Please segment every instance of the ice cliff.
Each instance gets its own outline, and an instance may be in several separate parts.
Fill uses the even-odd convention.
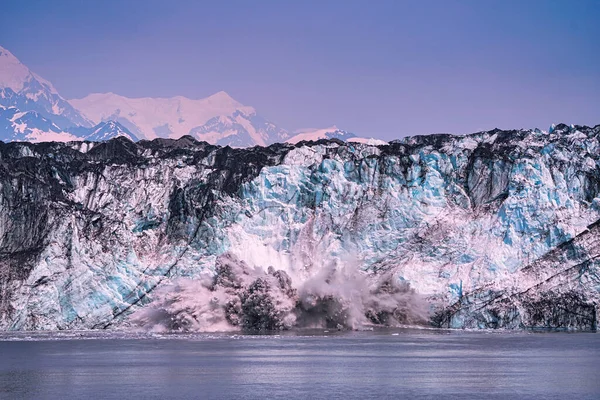
[[[547,132],[537,130],[489,131],[464,136],[436,135],[412,137],[379,146],[330,140],[239,149],[209,145],[187,136],[177,140],[161,139],[134,143],[122,137],[105,142],[33,143],[0,143],[0,329],[68,329],[144,326],[183,330],[228,328],[275,329],[312,325],[354,328],[358,324],[402,324],[423,323],[456,328],[547,328],[595,330],[600,296],[600,226],[600,127],[558,125]]]

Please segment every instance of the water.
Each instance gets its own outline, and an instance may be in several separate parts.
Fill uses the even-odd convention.
[[[202,335],[130,335],[114,333],[0,334],[0,398],[31,399],[343,399],[355,398],[458,399],[600,399],[600,335],[591,333],[496,333],[401,330],[371,332],[308,332],[276,336]]]

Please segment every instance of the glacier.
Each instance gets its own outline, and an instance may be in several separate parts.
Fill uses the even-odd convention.
[[[558,125],[549,132],[537,130],[493,130],[462,136],[444,135],[415,136],[380,145],[331,139],[239,149],[199,142],[192,137],[133,142],[122,136],[102,143],[83,141],[63,143],[0,143],[0,330],[133,328],[194,329],[283,329],[310,324],[348,328],[371,324],[424,324],[451,328],[596,330],[600,295],[599,254],[600,186],[599,141],[600,127]]]

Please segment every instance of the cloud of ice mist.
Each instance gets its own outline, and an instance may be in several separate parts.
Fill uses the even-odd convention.
[[[356,265],[348,263],[343,266],[332,264],[321,269],[318,273],[301,283],[298,289],[297,312],[297,326],[306,327],[336,327],[358,329],[362,326],[370,324],[385,325],[389,326],[423,324],[429,320],[429,307],[424,298],[413,291],[408,284],[399,281],[390,273],[378,276],[368,275],[358,269]]]
[[[391,275],[367,275],[350,262],[341,266],[335,263],[322,266],[305,278],[296,277],[295,281],[284,271],[269,267],[267,272],[261,268],[252,268],[229,253],[218,258],[214,276],[196,280],[181,278],[155,292],[154,301],[131,316],[130,321],[140,328],[156,331],[220,331],[231,330],[264,331],[309,327],[348,329],[359,329],[365,325],[376,324],[389,326],[422,324],[427,323],[429,306],[424,299]]]

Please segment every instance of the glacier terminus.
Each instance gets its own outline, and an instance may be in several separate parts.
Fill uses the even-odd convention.
[[[80,141],[40,143],[16,142],[0,144],[0,328],[7,330],[49,330],[114,328],[189,331],[239,329],[253,331],[314,327],[349,329],[378,325],[419,325],[451,328],[596,330],[600,295],[600,200],[599,127],[558,124],[550,130],[493,130],[461,136],[435,135],[410,137],[384,144],[352,142],[331,139],[245,148],[213,145],[188,137],[134,141],[122,136],[103,142]]]

